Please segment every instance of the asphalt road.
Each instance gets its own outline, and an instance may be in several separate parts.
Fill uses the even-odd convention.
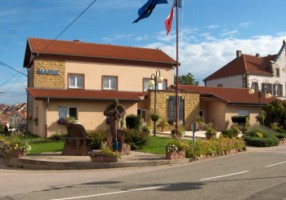
[[[247,152],[226,156],[197,161],[182,165],[150,167],[99,170],[69,171],[37,171],[6,169],[2,167],[0,170],[0,200],[7,199],[23,200],[27,199],[32,200],[52,200],[92,199],[107,200],[134,199],[138,200],[153,199],[159,200],[164,199],[217,199],[221,200],[228,199],[234,200],[241,199],[277,200],[286,198],[286,145],[280,145],[279,147],[265,148],[261,149],[251,148]]]

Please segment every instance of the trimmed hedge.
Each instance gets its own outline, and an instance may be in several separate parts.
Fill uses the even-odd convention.
[[[279,144],[279,140],[275,137],[269,137],[265,138],[253,137],[246,136],[244,139],[244,141],[245,141],[247,145],[252,146],[260,147],[264,147],[277,146]]]

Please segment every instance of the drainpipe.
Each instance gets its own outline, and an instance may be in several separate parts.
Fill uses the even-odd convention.
[[[46,139],[48,135],[48,129],[47,122],[48,112],[49,100],[49,96],[47,99],[45,113],[45,135]]]
[[[29,95],[26,89],[26,108],[27,112],[26,119],[26,128],[25,126],[26,131],[29,131],[29,124],[28,119],[30,116],[30,112],[29,108],[30,110],[29,101]],[[29,88],[29,69],[27,66],[27,76],[28,74],[27,79],[27,88]]]

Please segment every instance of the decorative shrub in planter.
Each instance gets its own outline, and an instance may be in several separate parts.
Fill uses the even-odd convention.
[[[172,159],[170,160],[177,159],[184,159],[185,157],[185,152],[188,147],[188,144],[181,140],[173,139],[175,140],[171,140],[165,145],[166,155],[166,159]]]
[[[88,153],[90,157],[92,162],[117,162],[120,157],[120,154],[117,152],[113,152],[110,148],[106,147],[103,147],[100,151],[96,151],[94,150]]]
[[[157,114],[153,113],[152,115],[151,113],[151,119],[153,122],[157,122],[159,120],[160,116]]]
[[[22,138],[15,136],[17,137],[11,137],[7,138],[7,140],[3,143],[2,144],[0,148],[1,148],[4,155],[8,157],[21,157],[27,155],[25,154],[31,150],[31,146],[28,143],[24,138]]]

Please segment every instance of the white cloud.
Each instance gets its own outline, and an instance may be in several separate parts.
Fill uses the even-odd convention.
[[[224,30],[224,32],[220,35],[223,37],[232,37],[239,32],[236,30]]]
[[[252,37],[248,39],[228,38],[219,39],[214,37],[210,34],[205,34],[204,37],[211,37],[213,40],[204,40],[200,42],[190,42],[184,38],[188,38],[189,35],[185,35],[180,39],[179,60],[181,64],[180,70],[179,74],[186,74],[189,72],[193,74],[196,80],[199,80],[202,85],[203,79],[210,75],[217,70],[229,62],[236,58],[236,50],[241,50],[245,54],[255,55],[256,53],[260,53],[261,56],[266,56],[269,54],[277,54],[282,46],[282,42],[286,39],[286,33],[280,33],[275,36],[267,35],[260,35]],[[147,45],[148,47],[153,48],[159,48],[165,52],[169,55],[174,59],[176,58],[176,51],[175,40],[171,35],[172,42],[163,42],[167,40],[167,39],[152,43]]]
[[[215,29],[219,28],[219,25],[210,25],[209,24],[208,29]]]
[[[246,28],[253,23],[250,22],[243,22],[238,25],[243,28]]]

